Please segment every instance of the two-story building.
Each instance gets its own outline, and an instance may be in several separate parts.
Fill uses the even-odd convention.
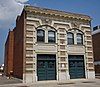
[[[30,6],[25,6],[21,15],[17,17],[16,26],[14,30],[14,46],[13,69],[13,76],[23,79],[23,82],[32,82],[46,80],[58,80],[77,79],[82,78],[91,79],[95,78],[95,76],[93,60],[92,39],[91,34],[91,25],[90,27],[91,20],[90,16],[61,11],[43,8],[36,7]]]

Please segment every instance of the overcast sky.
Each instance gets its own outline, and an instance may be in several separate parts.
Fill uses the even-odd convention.
[[[70,12],[81,14],[85,14],[91,16],[92,20],[92,27],[97,26],[95,25],[100,25],[100,0],[0,0],[0,64],[3,63],[4,59],[3,56],[4,58],[4,44],[6,40],[9,29],[11,29],[12,30],[15,26],[15,22],[17,15],[20,15],[22,11],[24,4],[28,4],[31,5],[45,8],[49,8],[59,10]]]

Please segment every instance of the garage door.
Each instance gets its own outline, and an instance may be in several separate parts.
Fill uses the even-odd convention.
[[[38,81],[47,80],[55,80],[56,78],[56,56],[54,55],[40,55],[39,53],[37,63],[37,71]]]
[[[81,78],[85,78],[85,71],[84,60],[84,56],[80,56],[76,55],[78,56],[74,55],[76,56],[72,55],[70,55],[68,56],[69,60],[69,70],[70,78],[72,79]]]

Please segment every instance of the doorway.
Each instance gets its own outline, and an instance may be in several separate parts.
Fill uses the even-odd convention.
[[[70,55],[68,56],[69,66],[69,70],[70,78],[73,79],[81,78],[85,78],[85,71],[84,60],[84,56],[82,55]]]
[[[38,81],[47,80],[56,80],[56,55],[52,55],[48,54],[49,55],[45,54],[38,54],[37,57],[37,71]]]

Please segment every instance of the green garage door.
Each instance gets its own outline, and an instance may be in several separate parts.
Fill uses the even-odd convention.
[[[78,56],[74,55],[76,56],[72,55],[70,55],[68,56],[69,60],[69,70],[70,78],[72,79],[81,78],[85,78],[85,71],[84,60],[84,56],[80,56],[76,55]]]
[[[41,54],[37,55],[37,71],[38,81],[47,80],[56,80],[56,56],[54,55],[41,55],[43,54],[39,55]]]

